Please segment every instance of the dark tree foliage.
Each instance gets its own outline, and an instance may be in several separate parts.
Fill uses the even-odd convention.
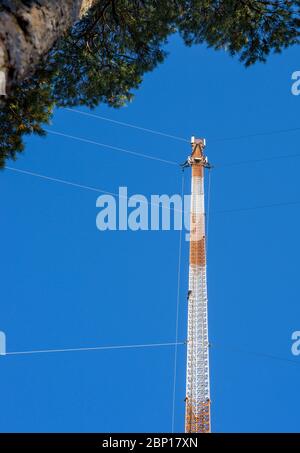
[[[265,62],[270,52],[279,52],[284,48],[299,42],[299,33],[300,19],[299,12],[300,0],[217,0],[211,1],[191,0],[180,2],[184,11],[177,22],[178,27],[184,39],[185,43],[189,45],[202,43],[206,42],[209,46],[218,49],[226,48],[232,56],[238,54],[243,63],[248,66],[258,61]]]
[[[226,49],[232,55],[238,55],[241,61],[247,66],[259,61],[265,61],[270,52],[279,52],[286,47],[299,42],[299,11],[300,1],[276,0],[181,0],[150,1],[134,0],[101,0],[92,8],[88,14],[57,42],[55,46],[36,70],[34,76],[20,84],[2,104],[0,112],[0,166],[4,166],[6,158],[16,158],[17,153],[24,148],[23,135],[33,133],[45,135],[41,125],[49,123],[54,106],[66,106],[85,105],[92,108],[103,102],[114,107],[122,106],[132,98],[132,90],[138,87],[145,73],[154,69],[165,57],[164,44],[172,33],[179,32],[187,45],[206,43],[214,49]]]

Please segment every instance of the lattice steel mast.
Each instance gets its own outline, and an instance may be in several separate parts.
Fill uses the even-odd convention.
[[[209,166],[207,159],[204,155],[205,140],[192,138],[192,153],[185,164],[192,167],[192,186],[190,232],[189,286],[188,297],[188,331],[187,354],[186,389],[185,433],[210,433],[210,398],[209,365],[208,323],[207,308],[206,256],[205,219],[204,188],[204,168]]]

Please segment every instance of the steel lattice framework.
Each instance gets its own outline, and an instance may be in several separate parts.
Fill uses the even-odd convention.
[[[207,306],[206,258],[205,217],[204,190],[204,168],[209,166],[203,152],[205,145],[205,140],[192,138],[192,153],[187,162],[192,169],[192,186],[190,232],[190,251],[188,305],[188,331],[186,385],[186,399],[185,432],[190,433],[210,433],[210,398],[209,365],[208,323]]]

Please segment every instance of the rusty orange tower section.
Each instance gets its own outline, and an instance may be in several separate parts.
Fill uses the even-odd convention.
[[[205,217],[204,188],[204,179],[205,167],[210,167],[204,154],[205,140],[192,138],[192,152],[187,161],[186,165],[191,167],[192,173],[190,236],[189,279],[188,304],[188,330],[187,353],[186,392],[185,433],[209,433],[211,429],[210,422],[210,398],[209,365],[208,323],[207,308],[206,256]]]

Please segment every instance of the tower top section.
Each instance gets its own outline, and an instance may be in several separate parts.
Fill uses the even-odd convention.
[[[206,144],[206,140],[201,138],[202,139],[199,138],[191,137],[191,139],[192,153],[190,157],[193,161],[194,164],[200,164],[204,157],[204,151]]]
[[[203,138],[196,138],[192,135],[191,140],[192,152],[185,163],[181,166],[183,167],[194,166],[200,166],[208,168],[212,168],[208,161],[208,158],[204,155],[204,150],[206,146],[206,140]]]
[[[191,138],[191,142],[192,146],[196,145],[200,145],[201,147],[205,148],[206,144],[206,139],[204,138],[195,138],[193,135]]]

